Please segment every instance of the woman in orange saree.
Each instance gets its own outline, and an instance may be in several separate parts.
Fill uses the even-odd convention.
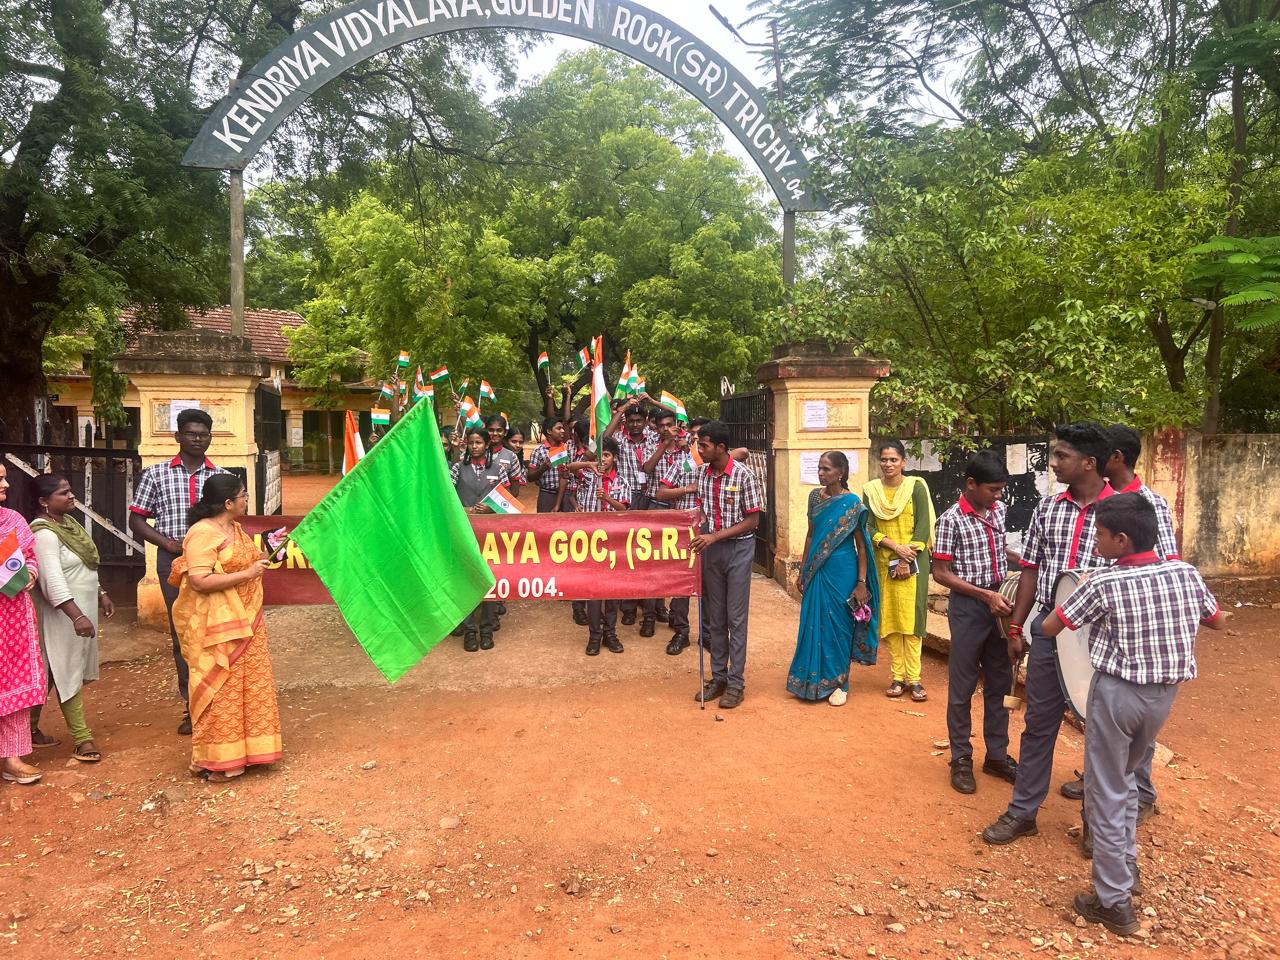
[[[279,715],[264,623],[262,579],[267,563],[261,551],[235,520],[247,511],[247,494],[237,476],[226,474],[208,478],[199,502],[192,506],[181,558],[174,563],[169,582],[180,589],[172,611],[183,655],[190,668],[190,712],[193,724],[191,772],[211,780],[226,780],[241,775],[249,765],[270,764],[283,756]]]

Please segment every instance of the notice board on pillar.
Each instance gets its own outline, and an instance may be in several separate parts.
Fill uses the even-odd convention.
[[[803,433],[835,432],[865,434],[862,398],[844,396],[831,397],[802,396],[795,398],[792,416],[798,432]]]

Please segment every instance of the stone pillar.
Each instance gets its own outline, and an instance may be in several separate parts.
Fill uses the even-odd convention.
[[[857,355],[854,345],[807,342],[775,347],[771,359],[759,368],[756,378],[773,393],[771,402],[775,540],[774,579],[795,594],[808,526],[807,505],[809,495],[817,485],[817,460],[823,452],[835,449],[844,451],[850,460],[850,488],[860,493],[869,451],[869,394],[872,387],[889,374],[889,361]]]
[[[284,439],[290,465],[294,468],[300,468],[304,463],[303,428],[303,409],[286,409],[286,435]]]
[[[209,413],[214,423],[208,458],[223,468],[242,468],[246,474],[250,503],[256,502],[256,461],[258,450],[254,435],[255,389],[270,372],[269,362],[254,355],[250,340],[200,329],[142,334],[133,348],[114,361],[117,372],[127,375],[139,398],[141,436],[139,446],[143,468],[170,460],[178,452],[170,413],[175,402],[183,408],[195,405]],[[138,621],[167,631],[167,618],[155,570],[155,549],[148,544],[146,574],[138,586]]]

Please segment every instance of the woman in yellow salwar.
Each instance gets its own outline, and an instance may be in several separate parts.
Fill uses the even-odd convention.
[[[881,478],[866,483],[863,494],[872,515],[872,540],[880,589],[879,627],[882,646],[888,646],[891,663],[891,683],[885,693],[889,698],[899,698],[909,689],[912,701],[923,702],[928,698],[921,681],[921,653],[926,624],[929,570],[929,550],[932,546],[935,515],[927,485],[922,478],[904,476],[905,448],[898,440],[880,442],[877,448]]]
[[[264,555],[235,520],[247,512],[247,494],[238,477],[228,474],[211,476],[205,483],[200,500],[191,508],[182,557],[175,561],[169,582],[180,589],[172,611],[184,658],[190,667],[190,712],[193,725],[191,772],[208,779],[222,781],[241,775],[249,765],[270,764],[282,756],[279,715],[263,617],[262,576],[268,565]]]

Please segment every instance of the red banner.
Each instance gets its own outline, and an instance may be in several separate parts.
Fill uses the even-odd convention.
[[[689,547],[697,517],[690,511],[640,511],[624,513],[579,513],[499,515],[471,515],[472,526],[482,553],[496,577],[489,599],[622,599],[668,596],[691,596],[699,594],[700,563]],[[332,603],[331,597],[298,548],[290,540],[284,560],[272,566],[263,579],[267,605]],[[246,516],[240,524],[261,546],[264,533],[282,526],[293,530],[301,517]]]

